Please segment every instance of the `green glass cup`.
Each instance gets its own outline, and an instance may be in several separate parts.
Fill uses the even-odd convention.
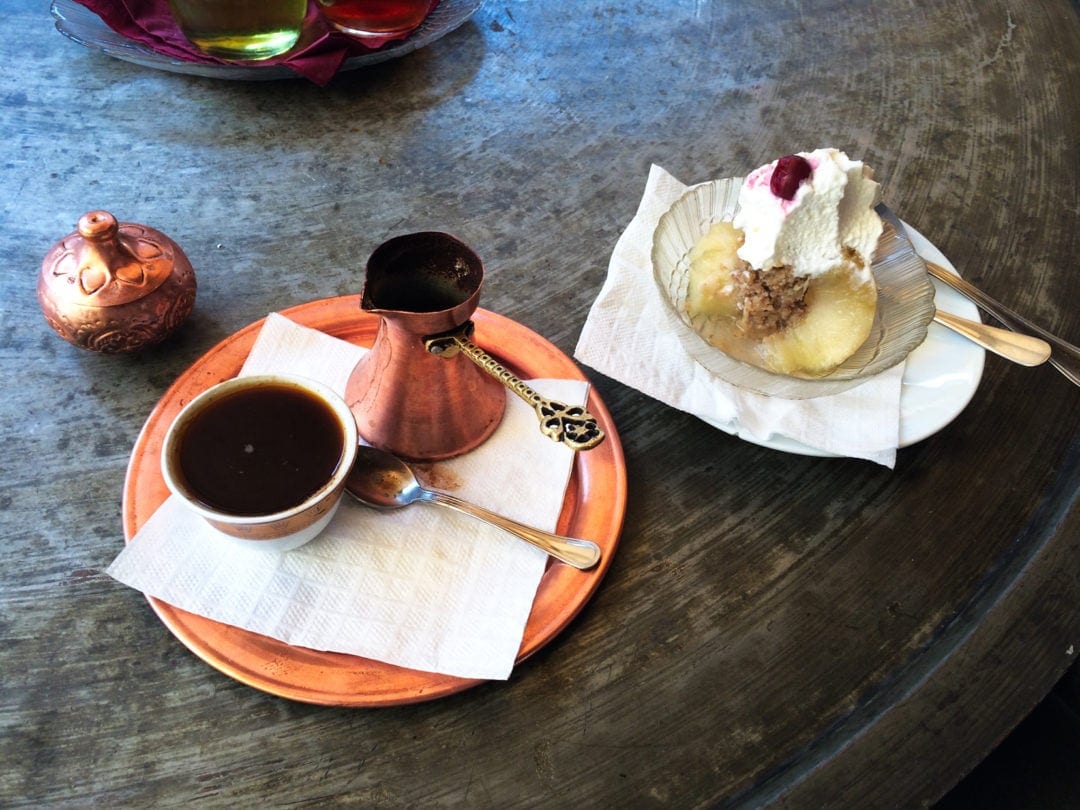
[[[168,4],[184,36],[206,55],[232,61],[258,61],[285,53],[291,49],[299,39],[307,9],[307,0],[168,0]]]

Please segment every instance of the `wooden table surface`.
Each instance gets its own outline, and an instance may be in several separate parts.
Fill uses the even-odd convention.
[[[989,355],[976,395],[954,423],[899,453],[895,470],[863,462],[786,454],[741,441],[586,368],[614,418],[625,449],[630,503],[616,557],[598,591],[567,630],[503,681],[427,703],[384,709],[345,709],[292,702],[234,682],[186,651],[138,594],[102,573],[123,545],[120,491],[137,432],[169,384],[214,344],[272,310],[358,291],[366,256],[387,237],[428,228],[452,231],[477,250],[488,267],[483,306],[524,324],[570,354],[654,162],[688,183],[740,173],[794,150],[836,145],[874,165],[887,201],[986,291],[1071,341],[1080,343],[1080,163],[1080,27],[1075,2],[962,0],[730,2],[691,0],[489,2],[462,28],[409,56],[340,75],[325,89],[305,81],[237,82],[176,75],[130,64],[84,48],[56,33],[43,0],[13,0],[0,28],[0,132],[3,144],[0,238],[0,426],[0,531],[6,553],[0,576],[0,805],[302,804],[514,806],[919,805],[936,800],[982,759],[1042,698],[1080,650],[1080,392],[1049,366],[1026,370]],[[200,281],[195,313],[180,333],[159,347],[134,357],[94,355],[61,342],[41,318],[34,287],[44,253],[95,208],[164,230],[185,248]]]

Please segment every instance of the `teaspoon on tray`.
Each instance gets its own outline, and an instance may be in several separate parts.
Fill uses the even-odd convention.
[[[556,559],[583,570],[593,567],[600,559],[600,547],[591,541],[565,537],[527,526],[446,493],[422,487],[411,468],[403,461],[388,452],[362,444],[346,483],[346,490],[361,503],[379,509],[397,509],[419,501],[441,505],[472,516],[510,533],[543,550]]]

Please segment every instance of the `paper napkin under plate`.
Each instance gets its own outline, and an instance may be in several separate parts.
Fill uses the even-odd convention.
[[[714,376],[687,354],[677,336],[665,326],[662,295],[654,282],[651,257],[653,233],[660,217],[688,188],[655,164],[652,168],[638,210],[616,244],[610,260],[607,278],[587,317],[574,354],[577,360],[666,404],[734,431],[739,425],[760,441],[782,435],[808,446],[839,455],[869,460],[893,468],[899,441],[902,363],[855,388],[836,395],[804,400],[790,400],[764,396],[736,388]]]
[[[170,495],[113,562],[106,572],[121,582],[189,612],[304,647],[353,654],[407,668],[469,678],[506,679],[510,675],[547,559],[543,552],[499,530],[456,512],[424,504],[384,513],[361,505],[346,495],[331,524],[316,539],[298,549],[280,554],[253,549],[219,535]],[[441,480],[460,482],[453,494],[542,529],[555,530],[574,459],[572,450],[541,435],[533,409],[510,392],[502,424],[478,450],[437,464]],[[275,373],[306,375],[343,393],[348,376],[366,350],[274,314],[267,318],[240,375]],[[569,403],[585,403],[588,383],[568,380],[533,380],[528,383],[543,395]]]

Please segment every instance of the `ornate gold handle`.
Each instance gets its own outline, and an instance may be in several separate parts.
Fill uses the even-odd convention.
[[[433,354],[443,357],[452,357],[460,351],[481,368],[534,408],[540,421],[541,431],[553,440],[565,444],[575,450],[586,450],[596,446],[604,439],[605,433],[599,426],[596,419],[581,406],[571,406],[543,397],[469,339],[473,327],[471,320],[462,328],[453,332],[424,338],[425,348]]]

